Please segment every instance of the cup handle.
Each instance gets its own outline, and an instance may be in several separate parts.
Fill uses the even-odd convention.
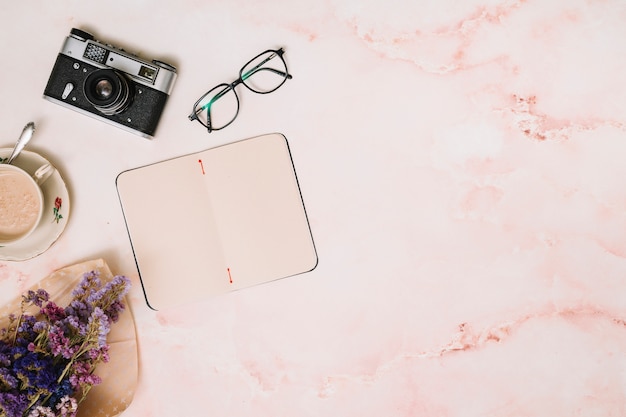
[[[47,163],[37,169],[33,175],[33,177],[35,181],[38,185],[42,185],[56,170],[51,164]]]

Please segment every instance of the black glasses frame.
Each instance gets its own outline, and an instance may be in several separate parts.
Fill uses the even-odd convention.
[[[269,49],[259,54],[250,60],[240,69],[238,78],[230,83],[223,83],[219,84],[201,96],[194,104],[192,113],[188,117],[190,121],[196,120],[202,125],[207,128],[208,133],[222,129],[230,125],[238,116],[240,105],[239,97],[236,92],[235,87],[240,84],[242,84],[251,91],[260,94],[267,94],[275,91],[283,85],[287,79],[292,79],[292,75],[288,73],[287,65],[283,57],[285,52],[283,48],[275,50]],[[211,118],[211,106],[219,99],[231,91],[235,94],[237,106],[236,112],[230,121],[222,126],[217,128],[212,127]],[[264,70],[272,72],[283,77],[283,80],[275,87],[269,90],[258,90],[245,81],[256,73]],[[282,62],[285,68],[285,72],[269,67],[263,67],[264,64],[277,56]],[[268,57],[249,70],[244,72],[250,64],[267,53]],[[217,90],[221,90],[206,104],[199,106],[202,101],[208,96],[215,93]],[[205,123],[197,116],[203,111],[207,111],[207,123]]]

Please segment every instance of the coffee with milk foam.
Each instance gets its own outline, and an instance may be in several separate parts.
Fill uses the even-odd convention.
[[[38,221],[40,212],[40,199],[38,190],[36,185],[25,176],[18,171],[6,170],[0,171],[0,242],[6,242],[18,239],[28,233]]]

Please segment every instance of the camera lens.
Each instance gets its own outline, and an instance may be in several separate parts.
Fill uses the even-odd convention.
[[[95,93],[98,98],[102,100],[106,100],[110,97],[113,92],[113,87],[109,80],[101,80],[99,81],[98,81],[95,87]]]
[[[97,110],[106,115],[112,115],[120,113],[126,109],[130,103],[132,99],[131,89],[125,76],[118,73],[111,69],[100,69],[89,74],[84,83],[84,94],[87,99]]]

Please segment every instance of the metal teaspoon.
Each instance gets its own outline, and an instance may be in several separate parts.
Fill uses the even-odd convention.
[[[21,152],[32,137],[35,130],[35,125],[33,122],[29,122],[24,128],[19,138],[16,143],[12,152],[8,159],[4,163],[10,164]]]

